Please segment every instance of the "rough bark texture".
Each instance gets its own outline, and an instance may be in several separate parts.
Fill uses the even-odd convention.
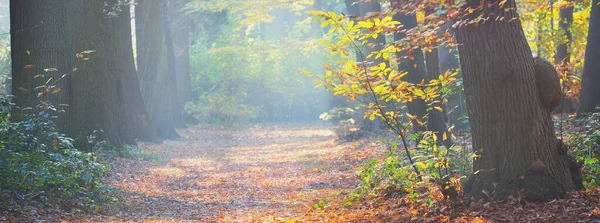
[[[561,100],[561,93],[560,80],[559,75],[554,66],[548,61],[542,58],[536,57],[534,61],[535,79],[538,90],[540,100],[545,109],[549,111],[553,111],[560,104]]]
[[[404,77],[407,82],[418,84],[424,79],[426,74],[423,54],[422,49],[418,48],[413,51],[412,57],[415,59],[410,58],[405,53],[401,52],[397,54],[399,66],[399,70],[403,70],[409,73]],[[415,100],[412,102],[407,103],[408,112],[422,120],[425,118],[427,106],[423,100]],[[416,14],[404,14],[398,13],[393,16],[393,20],[400,21],[404,29],[409,30],[415,28],[417,25]],[[415,131],[422,131],[426,130],[426,126],[421,126],[414,120],[413,124]],[[401,8],[403,4],[401,0],[391,0],[392,7]],[[394,35],[394,41],[399,41],[406,37],[401,32]]]
[[[134,121],[122,122],[133,117],[127,108],[134,109],[136,101],[132,99],[124,99],[135,91],[126,89],[136,89],[132,81],[119,81],[123,76],[116,70],[127,70],[128,63],[118,61],[128,59],[123,54],[112,55],[114,44],[108,40],[119,38],[124,31],[113,26],[105,10],[104,2],[67,0],[58,2],[25,0],[11,1],[11,23],[13,69],[16,103],[22,107],[33,107],[40,101],[34,88],[43,85],[50,76],[56,80],[77,67],[77,72],[70,73],[56,84],[62,90],[55,95],[41,97],[57,106],[61,104],[68,104],[68,107],[59,106],[65,113],[58,114],[57,125],[61,131],[74,138],[80,148],[88,148],[86,137],[96,130],[102,129],[104,133],[100,137],[115,146],[120,147],[126,144],[135,143],[135,138],[142,136],[132,126],[140,123]],[[87,61],[77,61],[75,54],[86,50],[96,50],[97,52],[90,55],[91,59]],[[57,68],[59,72],[44,73],[43,68]],[[35,69],[23,69],[26,64],[36,65]],[[34,78],[35,74],[45,73],[45,78]],[[19,87],[27,89],[27,92],[19,91]],[[125,57],[114,60],[108,60],[120,56]]]
[[[143,1],[138,1],[135,8],[136,20],[136,33],[137,55],[138,76],[147,114],[149,118],[156,128],[159,136],[165,138],[171,138],[178,137],[174,127],[180,119],[181,112],[178,106],[173,107],[173,105],[178,105],[175,78],[174,74],[176,71],[170,69],[172,65],[172,61],[169,57],[170,50],[168,46],[171,42],[168,36],[169,31],[166,25],[166,6],[164,0],[147,0]]]
[[[567,64],[570,62],[571,53],[570,52],[570,47],[572,39],[571,26],[573,22],[573,6],[571,2],[568,2],[564,7],[560,8],[559,13],[559,21],[560,27],[564,32],[567,38],[567,42],[561,44],[557,46],[555,55],[554,59],[554,63],[560,65],[559,67],[561,72],[567,72],[567,75],[570,75]],[[573,101],[563,96],[562,96],[561,104],[555,109],[554,113],[574,112],[575,110]]]
[[[598,111],[597,106],[600,106],[600,88],[597,86],[600,81],[600,63],[597,62],[600,61],[600,11],[599,0],[594,0],[592,4],[591,16],[590,16],[585,59],[581,93],[578,113],[585,113]]]
[[[470,196],[476,198],[491,198],[497,200],[504,200],[510,195],[517,195],[520,190],[524,191],[525,199],[532,201],[545,201],[563,197],[567,191],[576,188],[569,167],[568,158],[560,149],[560,141],[556,139],[550,113],[544,108],[538,95],[538,87],[535,80],[535,70],[531,52],[520,23],[514,10],[503,10],[507,8],[517,8],[514,0],[507,1],[503,8],[493,4],[496,0],[487,0],[482,5],[491,5],[491,8],[485,8],[485,15],[491,17],[487,22],[476,25],[462,25],[457,30],[461,65],[463,74],[467,106],[472,130],[474,152],[480,156],[473,163],[475,173],[469,179],[465,185],[465,192]],[[480,5],[480,0],[469,0],[465,6],[476,8]],[[496,16],[504,16],[504,21],[496,20]],[[472,16],[479,16],[482,11],[477,11]],[[541,163],[545,166],[539,169],[537,164]]]

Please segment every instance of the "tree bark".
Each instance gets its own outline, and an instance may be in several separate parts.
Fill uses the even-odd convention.
[[[484,23],[480,22],[475,25],[462,23],[456,32],[464,81],[466,101],[471,124],[473,140],[473,150],[478,156],[473,162],[474,174],[470,176],[464,188],[468,195],[475,198],[490,198],[496,200],[504,200],[510,195],[517,196],[520,190],[524,191],[525,199],[532,201],[545,201],[563,197],[567,191],[576,188],[569,170],[568,158],[555,137],[550,111],[543,108],[534,75],[534,67],[532,55],[516,12],[516,4],[514,0],[507,1],[502,7],[497,5],[495,0],[487,0],[481,4],[491,6],[484,9],[485,15],[491,18]],[[463,18],[469,21],[483,13],[477,9],[481,1],[471,0],[464,6],[474,8],[476,12]],[[501,16],[504,20],[498,20],[496,16]]]
[[[115,43],[109,40],[128,36],[122,26],[114,26],[112,19],[107,17],[104,2],[67,0],[58,2],[42,2],[30,0],[15,0],[10,3],[11,15],[11,27],[13,68],[16,104],[22,108],[35,106],[42,100],[49,102],[65,112],[58,114],[57,125],[60,130],[76,140],[77,146],[82,149],[90,148],[86,138],[96,130],[104,130],[100,137],[119,149],[125,144],[134,144],[136,138],[151,139],[151,135],[146,136],[142,131],[150,127],[143,124],[143,114],[136,109],[141,103],[132,96],[138,87],[133,80],[128,80],[131,74],[115,72],[127,70],[130,64],[121,61],[127,61],[127,56],[120,51],[113,49]],[[33,90],[42,85],[50,78],[54,78],[49,83],[55,82],[60,92],[54,95],[47,93],[38,98],[37,93],[43,89]],[[95,50],[88,61],[78,60],[74,55],[85,50]],[[59,72],[44,72],[44,68],[56,68]],[[34,69],[25,69],[28,64],[36,65]],[[24,119],[22,114],[15,115],[17,119]],[[40,110],[33,109],[36,115]],[[68,107],[59,105],[67,103]],[[133,126],[144,126],[139,128]]]
[[[169,49],[170,40],[166,17],[166,5],[164,0],[147,0],[143,1],[138,1],[135,10],[137,57],[138,74],[142,94],[148,116],[151,121],[157,129],[157,133],[159,137],[168,138],[178,138],[175,128],[181,118],[181,112],[178,106],[173,105],[179,105],[174,74],[176,70],[171,70],[173,67],[169,54],[173,48]]]
[[[573,22],[573,7],[572,2],[568,1],[566,6],[560,8],[559,13],[559,21],[560,27],[564,32],[567,38],[567,42],[557,45],[556,51],[554,59],[554,63],[559,65],[559,69],[560,73],[566,73],[566,75],[570,75],[567,62],[568,64],[570,61],[571,54],[569,50],[571,43],[572,39],[571,26]],[[562,98],[561,103],[554,111],[558,113],[569,112],[574,112],[575,108],[574,107],[573,101],[567,98],[563,94]]]
[[[424,61],[424,56],[422,51],[419,47],[413,50],[412,55],[408,55],[403,52],[398,53],[397,55],[399,66],[398,70],[409,72],[405,77],[405,80],[413,84],[417,84],[424,80],[426,73]],[[422,121],[427,113],[427,106],[423,100],[419,99],[411,102],[407,103],[407,108],[409,113]],[[417,27],[417,23],[416,14],[408,14],[396,13],[393,17],[393,21],[400,21],[406,31]],[[392,7],[396,9],[401,9],[403,6],[402,0],[392,0],[391,3]],[[416,132],[426,131],[426,126],[421,126],[415,121],[413,121],[413,127]],[[394,34],[394,41],[400,41],[406,37],[402,32]]]
[[[597,107],[600,106],[600,88],[598,88],[597,83],[600,83],[600,63],[597,62],[600,61],[600,11],[599,0],[594,0],[591,5],[592,8],[589,23],[589,29],[588,33],[584,68],[580,101],[578,113],[586,113],[598,111]]]

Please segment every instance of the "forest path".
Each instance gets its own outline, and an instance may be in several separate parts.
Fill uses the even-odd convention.
[[[181,131],[182,139],[158,145],[154,144],[142,145],[150,153],[150,158],[145,161],[137,161],[129,159],[118,159],[111,163],[112,172],[108,178],[108,183],[120,190],[125,200],[123,207],[111,214],[93,217],[90,221],[175,222],[284,222],[291,219],[306,219],[313,205],[332,196],[346,196],[356,184],[356,168],[367,155],[357,150],[363,142],[345,143],[337,143],[333,132],[323,127],[306,126],[302,127],[256,127],[232,129],[200,127],[195,127]]]

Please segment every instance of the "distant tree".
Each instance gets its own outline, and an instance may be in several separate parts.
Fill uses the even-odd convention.
[[[462,120],[466,115],[467,111],[466,111],[464,91],[462,90],[462,86],[459,86],[459,89],[448,97],[446,109],[449,124],[454,126],[456,130],[463,130],[468,127],[468,123]],[[451,47],[445,44],[441,44],[438,49],[439,59],[440,72],[445,72],[448,70],[455,70],[460,69],[460,65],[458,52],[456,47]],[[440,32],[450,31],[454,34],[454,30],[451,28],[454,22],[449,22],[441,27]],[[459,76],[461,75],[459,71]]]
[[[174,128],[180,124],[182,113],[177,92],[176,79],[176,71],[173,55],[174,51],[171,40],[167,21],[167,6],[165,0],[136,1],[135,12],[138,77],[139,77],[142,94],[149,118],[156,128],[159,136],[165,138],[179,137]]]
[[[130,38],[127,21],[129,16],[114,11],[113,5],[105,5],[105,1],[82,1],[68,0],[57,2],[42,2],[30,0],[15,0],[10,2],[11,18],[12,58],[14,94],[16,103],[22,109],[33,108],[16,114],[16,119],[22,119],[26,111],[41,112],[34,107],[39,104],[46,108],[50,115],[58,115],[57,124],[60,129],[78,142],[83,149],[87,144],[86,138],[96,130],[104,130],[100,137],[118,148],[124,144],[135,143],[135,139],[153,139],[153,128],[145,122],[141,99],[132,67],[133,54],[127,52],[127,48],[131,48],[126,39]],[[65,109],[65,113],[55,113],[50,105],[55,106],[58,111]],[[118,50],[116,46],[124,48]]]
[[[182,109],[184,103],[192,100],[190,80],[190,34],[191,20],[188,14],[185,13],[185,5],[191,1],[189,0],[169,0],[169,6],[170,20],[169,24],[173,43],[174,55],[175,56],[176,78],[177,89],[179,102],[182,103],[181,107]]]
[[[560,43],[556,48],[556,52],[554,58],[554,62],[559,65],[559,70],[568,76],[572,75],[569,71],[569,67],[568,65],[571,61],[571,50],[570,52],[571,41],[573,40],[573,36],[571,32],[571,27],[573,23],[573,14],[574,6],[571,1],[567,1],[567,3],[559,9],[559,21],[560,27],[566,38],[566,41]],[[561,102],[560,106],[556,109],[558,113],[566,112],[574,112],[574,107],[573,103],[570,99],[563,96]]]
[[[406,51],[397,53],[399,68],[397,69],[408,72],[404,79],[409,82],[417,84],[425,79],[426,71],[424,54],[420,48],[416,48],[411,52]],[[415,28],[418,25],[416,15],[415,13],[405,14],[407,13],[400,12],[403,7],[405,2],[401,0],[391,0],[392,7],[397,11],[392,18],[396,21],[398,21],[402,24],[403,29],[408,30]],[[427,105],[423,100],[417,99],[407,104],[408,113],[415,116],[420,120],[423,120],[427,113]],[[422,131],[426,130],[426,126],[422,126],[414,119],[413,124],[416,131]],[[402,32],[397,32],[394,36],[394,41],[400,41],[407,36]]]
[[[466,193],[475,198],[489,197],[496,200],[502,200],[511,195],[517,196],[521,189],[524,193],[525,199],[532,201],[545,201],[563,197],[568,190],[572,190],[580,186],[576,180],[578,172],[570,172],[569,167],[570,163],[563,146],[556,138],[550,113],[554,107],[545,104],[544,97],[552,92],[543,89],[552,90],[548,84],[558,87],[558,79],[555,84],[542,81],[556,74],[546,73],[544,77],[538,78],[536,74],[540,65],[551,65],[537,61],[535,64],[516,11],[516,0],[509,0],[501,4],[494,0],[471,0],[464,6],[466,11],[470,10],[474,12],[465,16],[458,26],[456,33],[459,50],[467,104],[473,139],[473,149],[476,155],[473,162],[474,174],[470,176],[464,188]],[[476,19],[483,14],[491,18],[479,21]]]
[[[598,111],[597,107],[600,106],[600,88],[597,86],[600,81],[600,63],[597,62],[600,61],[600,11],[599,0],[594,0],[591,5],[592,8],[589,23],[589,32],[588,34],[586,50],[581,93],[578,113],[585,113]]]

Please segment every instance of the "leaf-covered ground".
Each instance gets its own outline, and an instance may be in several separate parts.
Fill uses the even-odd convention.
[[[182,139],[157,145],[151,144],[141,145],[150,155],[144,160],[120,159],[111,161],[112,172],[107,179],[108,183],[120,190],[125,201],[113,210],[91,216],[82,212],[63,213],[59,218],[63,221],[112,222],[449,222],[519,222],[523,221],[540,222],[596,222],[600,219],[600,192],[592,191],[571,193],[567,199],[539,204],[524,203],[517,201],[506,203],[479,203],[469,208],[452,206],[446,201],[442,200],[428,206],[399,197],[377,197],[358,203],[346,203],[349,194],[357,185],[356,171],[368,160],[379,155],[375,140],[364,139],[352,142],[339,142],[332,131],[320,126],[257,127],[233,128],[193,127],[181,132]],[[41,215],[42,220],[57,218]]]
[[[366,148],[363,141],[338,144],[332,131],[319,127],[255,127],[238,129],[195,127],[181,132],[183,139],[159,145],[143,145],[152,155],[150,161],[133,161],[125,158],[111,163],[113,170],[108,182],[121,190],[125,200],[124,206],[114,214],[94,217],[90,221],[147,221],[166,222],[170,221],[229,222],[247,222],[284,221],[294,219],[307,219],[307,215],[311,215],[311,206],[334,195],[345,196],[355,185],[356,168],[362,164],[362,160],[372,156],[357,148]]]

